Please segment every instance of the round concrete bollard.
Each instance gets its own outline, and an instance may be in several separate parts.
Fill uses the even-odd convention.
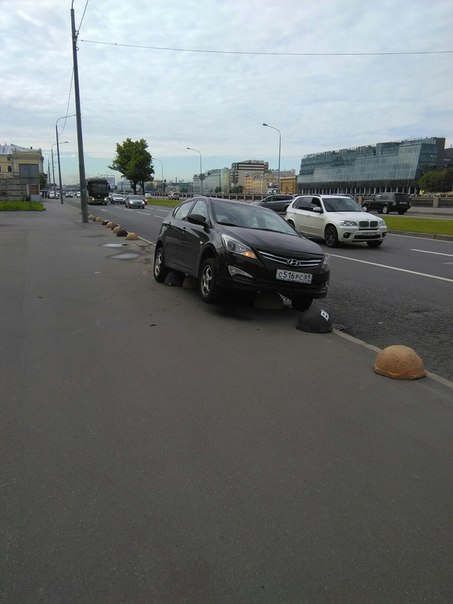
[[[95,220],[95,222],[103,222],[103,219],[100,217],[96,217]]]
[[[126,240],[138,240],[139,238],[136,233],[132,232],[129,232],[126,237]]]
[[[114,225],[115,224],[111,221],[108,221],[106,225],[106,227],[111,229]]]
[[[332,331],[332,322],[329,313],[322,309],[311,308],[303,313],[299,316],[296,326],[297,329],[307,332],[316,333],[328,333]]]
[[[417,379],[427,376],[422,359],[417,355],[413,349],[403,345],[393,345],[386,348],[377,355],[374,366],[374,370],[377,374],[396,379],[404,379],[406,380]]]
[[[122,230],[120,225],[115,225],[112,229],[113,232],[116,233],[117,233]]]

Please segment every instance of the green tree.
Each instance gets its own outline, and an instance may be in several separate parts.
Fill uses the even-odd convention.
[[[442,170],[435,170],[426,172],[419,178],[418,185],[420,189],[432,192],[445,192],[453,190],[453,168],[449,168]]]
[[[41,172],[39,174],[39,186],[40,190],[42,190],[46,189],[47,183],[47,176],[45,173]]]
[[[154,168],[152,162],[152,155],[147,151],[148,145],[144,138],[137,141],[132,141],[129,137],[121,144],[117,143],[116,148],[116,155],[110,168],[121,173],[123,177],[129,181],[135,194],[139,184],[144,196],[145,191],[145,182],[153,180]]]

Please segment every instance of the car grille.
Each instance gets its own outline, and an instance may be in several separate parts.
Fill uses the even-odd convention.
[[[372,221],[359,221],[359,227],[362,229],[373,228],[373,229],[377,228],[378,224],[378,222],[374,220],[370,220]]]
[[[285,265],[290,267],[293,266],[296,268],[313,268],[317,267],[321,265],[323,259],[318,257],[302,258],[304,259],[283,256],[279,256],[262,251],[258,250],[259,254],[265,259],[276,263]]]

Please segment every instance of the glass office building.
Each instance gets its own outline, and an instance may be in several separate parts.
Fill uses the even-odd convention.
[[[417,180],[424,171],[443,168],[446,156],[445,147],[445,138],[433,137],[406,141],[378,143],[374,146],[366,146],[307,155],[302,158],[297,183],[298,193],[346,193],[350,194],[365,193],[370,194],[386,191],[417,192]]]

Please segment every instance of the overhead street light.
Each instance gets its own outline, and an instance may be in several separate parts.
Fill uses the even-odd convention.
[[[278,193],[280,193],[280,173],[281,153],[281,133],[279,129],[270,125],[266,123],[263,123],[262,125],[269,128],[276,130],[279,134],[278,156]]]
[[[199,178],[200,182],[200,191],[203,196],[204,190],[203,183],[204,177],[202,167],[202,156],[200,151],[196,149],[189,147],[185,147],[189,150],[191,150],[199,154],[200,170]]]
[[[57,153],[58,167],[60,174],[60,195],[62,194],[61,191],[61,179],[60,162],[59,149],[58,138],[56,143],[52,144],[51,149],[52,167],[53,179],[53,183],[54,197],[56,197],[56,188],[55,177],[54,162],[53,147],[57,145]],[[68,141],[64,141],[60,144],[64,144],[68,143]]]
[[[56,136],[57,153],[58,165],[59,181],[60,199],[60,203],[63,204],[63,196],[62,185],[61,168],[60,159],[59,144],[58,121],[69,118],[70,117],[74,117],[77,115],[75,114],[68,116],[63,116],[57,119],[55,124]]]

